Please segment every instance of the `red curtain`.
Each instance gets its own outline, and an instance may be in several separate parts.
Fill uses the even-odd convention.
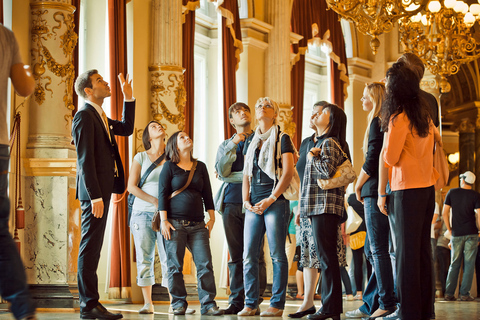
[[[182,3],[187,9],[183,16],[185,20],[182,27],[182,64],[185,69],[184,78],[184,82],[186,93],[185,118],[185,126],[184,130],[190,137],[194,137],[194,48],[195,26],[195,9],[199,6],[199,2],[193,2],[189,0],[182,0]]]
[[[3,6],[3,0],[0,0],[0,23],[2,23],[3,25],[4,21]]]
[[[316,1],[316,5],[319,5],[319,10],[314,10],[316,15],[315,19],[319,22],[319,34],[322,38],[328,31],[330,35],[328,41],[331,45],[331,52],[329,55],[331,59],[332,102],[344,109],[344,102],[347,95],[347,91],[346,89],[349,83],[345,45],[341,25],[338,14],[332,10],[327,10],[327,5],[325,1]]]
[[[81,0],[72,0],[72,4],[76,9],[74,13],[74,31],[77,35],[78,36],[79,35],[80,13],[80,4]],[[74,79],[77,79],[79,74],[79,44],[77,41],[77,45],[75,48],[73,52],[73,61],[75,73]],[[73,90],[73,94],[72,101],[75,108],[72,112],[72,117],[77,112],[78,108],[78,95],[77,95],[75,90]]]
[[[240,54],[243,50],[238,4],[237,0],[226,0],[218,8],[222,15],[222,42],[223,82],[224,90],[223,94],[224,108],[224,126],[225,138],[231,137],[235,131],[229,121],[228,110],[231,105],[236,102],[236,72],[240,59]]]
[[[109,297],[114,299],[131,297],[130,265],[130,234],[127,223],[127,197],[113,194],[112,197],[112,227],[110,272],[109,293]],[[111,115],[113,119],[121,119],[123,107],[123,95],[120,84],[117,77],[119,73],[127,74],[126,11],[126,4],[127,0],[108,0],[108,15],[110,62],[110,85],[112,93],[111,100]],[[125,172],[125,178],[127,179],[129,170],[128,141],[127,137],[116,137]]]

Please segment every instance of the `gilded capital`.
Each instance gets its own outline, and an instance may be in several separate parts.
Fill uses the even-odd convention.
[[[461,133],[475,133],[475,123],[470,119],[462,119],[460,120],[455,122],[453,126],[452,127],[452,131],[455,131]],[[479,123],[478,116],[477,118],[477,124]]]

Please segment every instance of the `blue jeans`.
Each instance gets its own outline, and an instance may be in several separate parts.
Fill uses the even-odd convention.
[[[155,257],[155,243],[157,242],[158,251],[161,265],[162,277],[162,286],[168,287],[167,259],[165,249],[164,239],[161,232],[154,232],[151,226],[151,222],[154,214],[153,212],[144,212],[133,209],[130,224],[131,231],[133,235],[136,252],[137,276],[137,285],[142,287],[155,285],[154,263]]]
[[[369,236],[368,241],[368,249],[371,254],[367,254],[374,269],[376,274],[379,299],[379,307],[384,310],[390,309],[396,306],[396,302],[394,291],[394,282],[392,266],[389,250],[389,240],[390,230],[388,217],[381,213],[377,205],[377,197],[364,197],[365,217],[367,232]]]
[[[243,269],[243,256],[244,234],[244,225],[245,215],[242,211],[242,204],[235,204],[225,203],[222,217],[230,258],[228,262],[230,287],[229,304],[234,305],[240,309],[244,307],[244,302],[245,296],[244,292]],[[266,284],[266,269],[263,246],[263,237],[259,259],[259,264],[260,296],[262,296],[265,290]]]
[[[7,145],[0,145],[0,271],[0,296],[11,303],[11,310],[17,320],[35,313],[35,308],[29,293],[24,268],[19,253],[10,233],[8,225],[9,217],[8,181],[9,149]]]
[[[197,285],[199,300],[201,304],[201,313],[204,314],[211,308],[216,306],[215,298],[216,294],[216,290],[209,239],[209,233],[205,226],[205,222],[199,222],[193,225],[185,225],[178,220],[174,219],[168,219],[176,230],[171,230],[171,240],[165,240],[165,246],[167,258],[168,274],[168,286],[171,296],[171,302],[172,308],[187,307],[187,293],[182,273],[183,269],[185,250],[186,247],[191,252],[197,272]]]
[[[459,292],[460,296],[468,296],[472,285],[476,256],[478,248],[478,234],[473,235],[459,236],[452,236],[451,243],[452,243],[451,258],[451,263],[449,269],[447,278],[445,295],[453,296],[454,295],[457,284],[459,272],[463,258],[464,262],[463,277]]]
[[[285,250],[285,241],[287,233],[287,226],[289,214],[289,205],[287,200],[277,200],[271,206],[267,208],[262,215],[258,215],[247,210],[245,213],[245,222],[244,235],[244,247],[243,260],[244,276],[245,300],[245,306],[254,309],[258,308],[259,292],[259,270],[258,266],[260,247],[264,235],[266,232],[273,266],[273,273],[272,296],[270,300],[270,306],[279,309],[284,309],[288,276],[288,263]]]

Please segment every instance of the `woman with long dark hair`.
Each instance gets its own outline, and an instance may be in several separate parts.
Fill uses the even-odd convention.
[[[333,104],[326,104],[316,115],[314,121],[317,131],[320,135],[314,148],[309,151],[307,161],[301,193],[300,210],[301,217],[310,219],[315,246],[322,272],[322,279],[321,292],[323,306],[314,314],[307,315],[309,319],[316,320],[328,319],[339,320],[342,312],[342,292],[340,271],[337,253],[337,240],[339,236],[341,219],[344,215],[344,199],[345,187],[322,190],[317,183],[317,179],[328,179],[333,177],[338,168],[350,155],[348,145],[346,141],[346,116],[343,110]]]
[[[186,247],[191,252],[197,271],[197,279],[198,293],[202,315],[223,315],[223,311],[218,308],[214,299],[216,295],[216,290],[209,239],[215,220],[214,207],[210,181],[205,163],[192,158],[193,142],[185,132],[177,131],[168,139],[166,147],[166,161],[160,175],[159,186],[158,208],[161,218],[161,232],[165,239],[165,249],[167,257],[168,275],[168,286],[171,296],[171,303],[174,315],[184,315],[187,310],[187,295],[182,272]],[[205,209],[209,215],[209,221],[204,223]],[[195,170],[190,182],[188,183],[191,170]],[[184,189],[174,197],[173,192]]]
[[[396,63],[387,71],[386,82],[386,97],[381,114],[382,128],[386,133],[383,158],[388,168],[393,199],[393,208],[389,208],[388,214],[395,214],[397,292],[400,304],[399,319],[430,319],[433,301],[432,288],[432,269],[430,237],[431,223],[435,207],[435,194],[434,185],[439,175],[433,166],[433,154],[435,141],[441,142],[441,138],[431,119],[426,101],[419,95],[420,88],[418,76],[401,61]],[[387,214],[385,203],[386,198],[385,181],[379,181],[379,188],[378,206],[383,213]]]

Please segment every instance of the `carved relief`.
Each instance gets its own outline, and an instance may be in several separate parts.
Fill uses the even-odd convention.
[[[184,113],[186,100],[186,91],[184,85],[184,78],[183,74],[176,72],[164,72],[156,71],[151,73],[151,89],[152,101],[150,104],[151,110],[152,108],[153,119],[159,122],[163,125],[165,130],[167,129],[167,125],[161,121],[164,119],[170,123],[176,125],[179,130],[183,130],[185,125],[185,117]],[[179,113],[174,113],[166,105],[172,105]]]
[[[50,8],[47,4],[32,4],[32,31],[31,29],[32,45],[31,53],[32,57],[33,74],[37,84],[34,94],[35,100],[39,105],[44,104],[46,97],[46,91],[50,92],[50,96],[53,97],[53,91],[50,87],[53,78],[44,74],[48,70],[61,80],[58,85],[65,83],[65,89],[63,99],[65,106],[69,111],[64,117],[67,123],[72,120],[71,111],[75,109],[72,100],[75,72],[73,62],[73,52],[77,43],[78,37],[74,30],[74,18],[73,13],[75,9],[73,6],[55,4],[51,5],[53,9],[62,10],[68,10],[68,13],[59,11],[53,13],[53,19],[56,23],[53,27],[48,24],[46,15],[49,13]],[[47,48],[46,42],[50,40],[60,40],[59,45],[67,62],[63,64],[57,61],[51,51]],[[66,30],[60,35],[61,30]],[[47,6],[49,9],[44,9]]]
[[[280,123],[283,124],[283,131],[287,133],[292,139],[295,134],[296,128],[296,126],[295,122],[293,122],[293,111],[291,110],[280,110],[280,112],[278,118]]]

